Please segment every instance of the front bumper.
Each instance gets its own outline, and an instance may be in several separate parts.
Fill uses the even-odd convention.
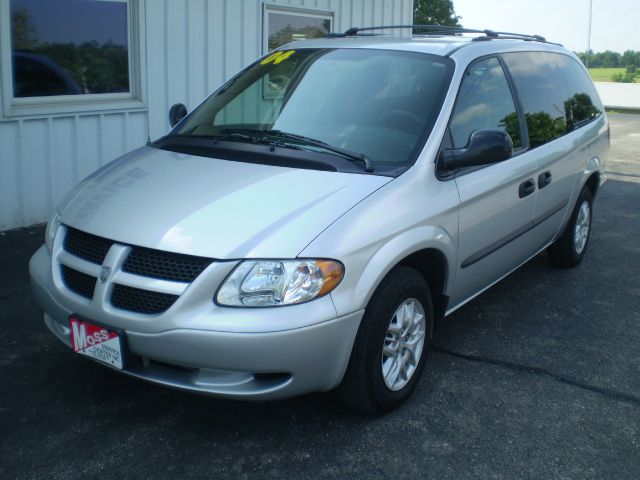
[[[31,258],[30,267],[32,289],[39,305],[45,310],[45,324],[67,347],[71,345],[68,318],[73,313],[125,331],[127,348],[124,373],[152,382],[185,390],[226,397],[250,399],[276,399],[317,391],[327,391],[337,386],[344,375],[363,311],[337,318],[330,298],[326,297],[305,304],[288,307],[253,309],[238,309],[215,306],[212,301],[205,307],[179,301],[165,313],[157,317],[142,318],[139,314],[126,315],[121,312],[111,315],[108,310],[65,294],[54,280],[53,263],[50,252],[44,246]],[[265,331],[265,325],[276,325],[275,331]],[[215,328],[205,329],[207,317]],[[192,287],[196,293],[199,288],[195,281]],[[232,325],[238,325],[237,331],[232,330]]]

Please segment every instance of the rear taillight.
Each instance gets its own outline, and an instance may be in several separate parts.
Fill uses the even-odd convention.
[[[609,145],[609,148],[611,145],[611,130],[610,123],[607,127],[607,133]]]

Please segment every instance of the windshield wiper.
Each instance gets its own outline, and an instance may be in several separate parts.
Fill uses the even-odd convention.
[[[366,172],[373,172],[374,168],[368,157],[364,154],[360,154],[352,151],[331,145],[323,141],[279,130],[265,130],[245,128],[232,128],[221,130],[221,133],[231,135],[237,134],[256,138],[257,140],[269,137],[275,137],[279,139],[292,141],[326,150],[341,156],[353,162],[360,163],[363,165]]]
[[[212,140],[215,144],[219,141],[237,141],[251,143],[257,143],[281,147],[296,148],[295,146],[291,146],[283,142],[261,136],[253,135],[237,131],[229,131],[225,130],[218,134],[212,134],[208,135],[202,134],[172,134],[163,138],[196,138]]]

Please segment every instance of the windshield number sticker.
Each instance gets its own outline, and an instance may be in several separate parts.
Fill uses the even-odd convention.
[[[290,50],[288,51],[278,51],[271,55],[266,58],[259,63],[262,65],[266,65],[272,63],[275,65],[277,65],[291,57],[295,52],[295,50]]]

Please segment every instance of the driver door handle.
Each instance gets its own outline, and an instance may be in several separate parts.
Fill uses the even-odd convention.
[[[529,179],[520,184],[519,189],[519,198],[523,198],[534,193],[536,187],[535,183],[533,179]]]

